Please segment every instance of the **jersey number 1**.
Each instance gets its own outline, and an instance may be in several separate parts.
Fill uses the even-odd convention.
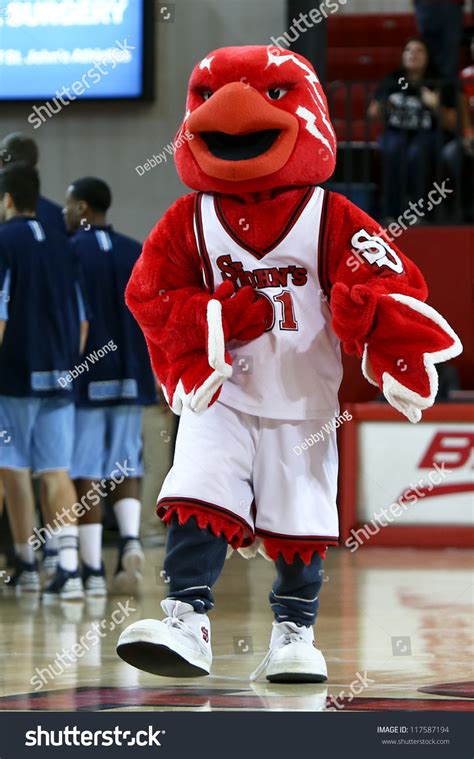
[[[279,322],[279,326],[281,330],[298,331],[298,323],[295,317],[294,305],[292,296],[289,291],[283,291],[278,295],[273,295],[273,302],[281,304],[282,314],[282,318]],[[274,312],[274,318],[273,323],[267,331],[271,331],[274,325],[276,316],[276,307],[272,304]],[[266,296],[270,301],[270,297],[263,293],[260,294]]]

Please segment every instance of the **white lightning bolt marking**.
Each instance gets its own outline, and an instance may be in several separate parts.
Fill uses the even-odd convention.
[[[205,57],[201,62],[199,66],[200,70],[207,69],[211,74],[211,66],[213,59],[214,61],[215,56],[211,56],[210,58]]]
[[[334,154],[334,150],[330,143],[319,130],[316,125],[316,114],[312,112],[303,106],[299,106],[296,112],[296,115],[301,117],[306,123],[306,127],[307,131],[324,144],[330,151],[333,156]]]
[[[307,130],[314,136],[324,142],[329,148],[334,156],[335,134],[331,124],[327,118],[324,102],[318,89],[320,82],[318,77],[315,72],[293,54],[283,54],[279,51],[275,53],[270,47],[268,50],[268,61],[267,68],[272,65],[280,66],[286,63],[291,62],[306,72],[305,78],[309,85],[308,89],[317,107],[322,120],[333,138],[334,143],[333,146],[326,140],[316,127],[315,122],[316,115],[301,106],[298,108],[297,115],[300,115],[307,120]],[[305,115],[301,114],[304,110]]]

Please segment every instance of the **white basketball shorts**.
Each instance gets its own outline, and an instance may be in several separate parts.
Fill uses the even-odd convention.
[[[247,414],[218,402],[199,415],[185,408],[180,421],[173,466],[165,480],[157,503],[161,515],[176,502],[193,502],[233,518],[245,527],[246,544],[253,542],[255,537],[322,541],[327,539],[327,544],[338,544],[338,516],[336,502],[338,462],[336,434],[333,430],[315,437],[329,419],[294,421],[269,419]]]

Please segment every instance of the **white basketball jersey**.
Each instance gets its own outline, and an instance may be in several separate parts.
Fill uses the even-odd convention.
[[[331,417],[338,414],[338,391],[342,376],[339,341],[331,326],[331,314],[318,277],[318,258],[320,254],[321,220],[325,191],[318,187],[308,190],[285,232],[270,249],[263,254],[246,247],[227,225],[214,194],[204,194],[198,197],[195,218],[195,233],[202,262],[203,274],[208,289],[213,292],[225,279],[231,279],[238,288],[248,284],[268,298],[274,310],[273,326],[257,339],[246,343],[234,341],[227,346],[233,360],[233,376],[224,383],[220,398],[221,402],[244,412],[265,418],[295,420]],[[245,231],[245,211],[243,206],[241,225]]]

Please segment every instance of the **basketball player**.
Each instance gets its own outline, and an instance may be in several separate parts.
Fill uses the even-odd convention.
[[[38,568],[30,541],[34,525],[34,501],[30,472],[39,475],[54,513],[63,515],[58,536],[59,563],[54,577],[45,589],[45,598],[82,599],[83,590],[78,568],[78,531],[73,513],[67,509],[76,502],[74,489],[68,474],[72,456],[74,411],[70,388],[63,389],[58,379],[79,361],[81,335],[84,342],[87,330],[87,321],[77,271],[72,253],[64,237],[40,223],[35,212],[39,191],[39,178],[35,169],[18,163],[0,170],[0,397],[0,426],[10,440],[0,448],[0,470],[6,491],[7,507],[17,558],[17,570],[12,582],[18,590],[38,591],[40,587]]]
[[[39,151],[37,143],[31,138],[19,131],[6,136],[0,144],[0,166],[9,166],[15,163],[21,163],[32,168],[38,168],[39,158]],[[40,195],[37,205],[36,210],[38,220],[47,227],[54,229],[62,235],[66,235],[66,230],[62,213],[62,209],[60,205]],[[47,579],[53,577],[57,568],[58,560],[57,537],[49,534],[45,539],[43,550],[42,569]],[[42,483],[40,485],[39,492],[43,521],[47,524],[54,520],[55,513],[54,504],[50,504],[48,500],[48,492]]]
[[[68,230],[74,234],[72,245],[78,257],[85,277],[87,298],[92,317],[85,353],[86,362],[75,384],[77,405],[73,473],[79,498],[86,495],[91,488],[110,479],[118,464],[122,465],[126,472],[124,481],[117,485],[110,483],[108,490],[119,528],[120,540],[117,570],[111,584],[111,592],[131,594],[137,593],[141,584],[144,555],[139,538],[140,522],[140,479],[143,473],[141,436],[143,407],[156,401],[155,384],[144,338],[137,324],[125,305],[124,293],[127,282],[141,249],[139,243],[115,231],[107,222],[106,216],[113,200],[106,182],[96,178],[86,177],[73,182],[67,192],[64,214]],[[85,592],[90,595],[103,595],[106,591],[104,568],[102,561],[102,517],[100,503],[92,506],[80,520],[79,533]]]

